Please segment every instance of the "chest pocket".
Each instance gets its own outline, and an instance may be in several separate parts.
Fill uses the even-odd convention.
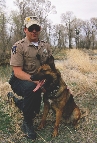
[[[33,70],[33,72],[37,70],[37,67],[38,69],[40,64],[36,57],[36,55],[38,51],[36,50],[30,51],[30,50],[26,52],[24,56],[24,66],[23,67],[26,72],[32,72]]]
[[[33,57],[25,56],[24,59],[24,69],[27,73],[27,71],[31,71],[36,69],[35,59]]]

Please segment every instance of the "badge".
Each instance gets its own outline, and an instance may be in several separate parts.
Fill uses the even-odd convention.
[[[13,46],[12,49],[12,53],[15,54],[16,54],[16,50],[17,46]]]
[[[45,50],[44,48],[43,53],[48,53],[46,48]]]

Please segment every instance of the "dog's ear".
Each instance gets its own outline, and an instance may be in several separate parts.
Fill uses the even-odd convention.
[[[51,54],[51,56],[47,58],[46,63],[47,64],[51,67],[52,70],[56,69],[55,68],[54,58]]]

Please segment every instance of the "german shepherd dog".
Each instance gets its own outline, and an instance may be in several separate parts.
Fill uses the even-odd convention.
[[[50,107],[55,110],[56,115],[56,119],[54,127],[54,130],[52,136],[55,137],[58,135],[58,129],[60,122],[61,118],[65,119],[67,123],[71,123],[76,127],[77,127],[77,123],[80,118],[81,114],[79,107],[78,107],[74,101],[73,96],[70,92],[61,76],[60,70],[56,69],[54,62],[54,58],[52,55],[51,57],[47,59],[46,64],[43,65],[39,68],[37,73],[33,76],[33,80],[40,80],[45,79],[45,85],[44,83],[43,87],[45,90],[46,91],[43,96],[44,106],[43,114],[42,119],[40,123],[39,128],[40,129],[44,128],[46,122],[46,118],[49,111]]]

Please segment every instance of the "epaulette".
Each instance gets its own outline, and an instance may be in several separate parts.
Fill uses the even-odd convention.
[[[21,40],[21,42],[22,44],[25,40],[25,38]]]
[[[18,41],[14,44],[17,45],[24,42],[26,40],[23,39]]]

